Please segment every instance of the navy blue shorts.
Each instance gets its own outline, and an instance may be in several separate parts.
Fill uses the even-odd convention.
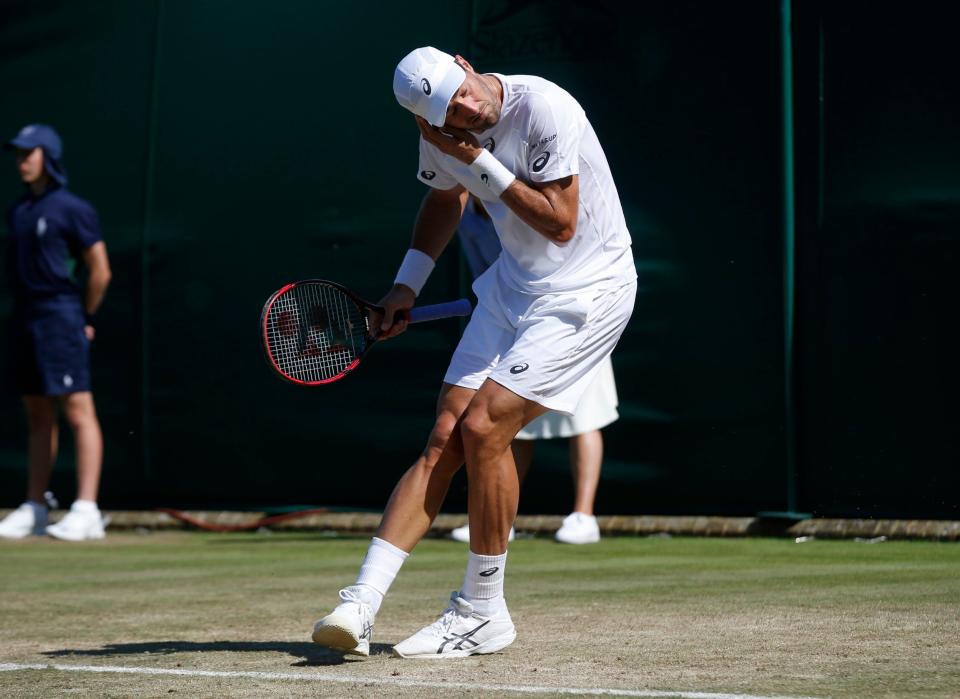
[[[21,395],[44,395],[55,396],[91,390],[90,345],[84,333],[85,317],[79,303],[58,302],[34,305],[25,310],[17,309],[11,321],[11,355],[10,377],[13,389]]]

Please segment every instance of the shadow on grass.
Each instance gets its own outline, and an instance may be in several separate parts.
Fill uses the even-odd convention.
[[[291,642],[256,642],[252,641],[240,642],[223,641],[203,642],[171,641],[120,644],[110,644],[94,649],[64,649],[43,652],[43,655],[54,658],[73,657],[107,657],[127,655],[171,655],[179,653],[216,652],[281,652],[302,659],[291,666],[302,667],[336,665],[348,662],[347,658],[358,658],[358,656],[346,656],[342,653],[311,643]],[[373,643],[370,649],[370,656],[389,654],[391,650],[391,645]]]

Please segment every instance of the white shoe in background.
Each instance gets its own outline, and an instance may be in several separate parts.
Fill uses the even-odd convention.
[[[84,501],[75,501],[65,516],[58,522],[47,527],[46,533],[55,538],[68,541],[80,541],[105,538],[105,525],[103,516],[95,503]]]
[[[450,533],[450,537],[455,540],[460,542],[469,543],[470,539],[469,534],[469,525],[464,525],[454,529]],[[508,541],[514,541],[515,537],[515,531],[512,526],[508,535]]]
[[[0,538],[17,539],[23,538],[33,535],[42,535],[46,532],[48,517],[48,511],[46,507],[32,502],[25,502],[12,512],[0,522]]]
[[[580,544],[597,543],[600,539],[599,527],[595,516],[575,512],[564,518],[561,528],[555,534],[556,541],[569,544]]]

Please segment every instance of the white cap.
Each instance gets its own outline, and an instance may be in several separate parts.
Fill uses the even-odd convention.
[[[465,71],[455,63],[455,57],[431,47],[423,47],[413,51],[401,60],[395,70],[393,86],[395,95],[400,105],[435,126],[440,127],[444,125],[448,104],[466,78]]]

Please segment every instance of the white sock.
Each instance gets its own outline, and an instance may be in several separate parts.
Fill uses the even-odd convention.
[[[96,501],[84,500],[79,499],[74,501],[70,509],[77,512],[94,513],[98,513],[99,511]]]
[[[374,614],[378,612],[384,597],[408,555],[408,553],[390,543],[374,536],[360,570],[355,586],[359,588],[357,591],[363,601],[370,605]]]
[[[460,593],[461,597],[471,604],[476,612],[485,616],[492,616],[507,606],[503,594],[504,572],[507,553],[493,556],[476,554],[471,551],[469,555],[467,568]]]

